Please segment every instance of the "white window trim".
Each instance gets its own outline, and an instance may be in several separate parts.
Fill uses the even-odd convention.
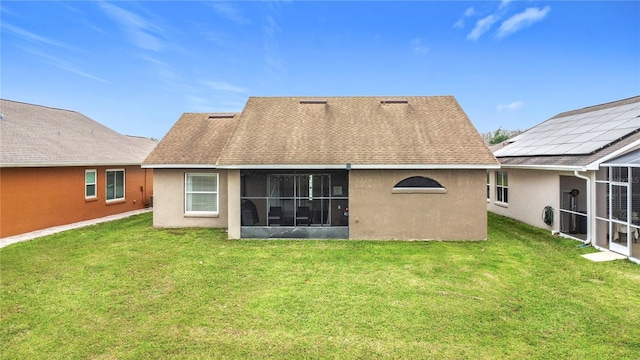
[[[495,194],[495,200],[497,205],[508,205],[508,198],[506,202],[498,198],[500,193],[498,190],[500,188],[509,190],[509,185],[500,185],[498,184],[499,180],[498,181],[500,172],[501,173],[506,175],[508,180],[508,173],[505,171],[499,170],[495,172],[495,180],[496,184],[495,189],[496,189]],[[504,191],[502,191],[502,197],[504,200]],[[502,181],[504,184],[504,178],[503,176]]]
[[[125,169],[121,168],[123,169],[107,169],[105,172],[105,198],[107,203],[120,202],[124,201],[126,198],[126,174]],[[108,199],[107,196],[108,196],[108,192],[107,188],[109,184],[107,180],[109,171],[110,172],[119,172],[120,170],[123,174],[123,197],[121,198]],[[114,189],[114,197],[115,195],[115,187]]]
[[[193,216],[214,217],[218,216],[219,212],[219,201],[220,197],[219,190],[219,173],[185,173],[184,182],[184,213],[186,217]],[[189,211],[187,208],[187,195],[190,193],[199,193],[216,194],[216,211]],[[187,191],[187,185],[189,176],[209,176],[216,177],[216,187],[215,191]]]
[[[85,199],[93,199],[97,198],[97,170],[95,169],[86,169],[85,172],[85,183],[84,187],[85,191]],[[94,195],[88,196],[87,193],[87,186],[89,185],[94,185]],[[87,176],[87,174],[92,172],[94,175],[94,182],[89,184],[86,180]]]
[[[488,204],[489,203],[491,199],[491,171],[487,170],[486,174],[487,176],[487,196],[486,200]]]

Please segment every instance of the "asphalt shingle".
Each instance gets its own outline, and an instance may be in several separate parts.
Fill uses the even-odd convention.
[[[139,165],[157,144],[151,139],[123,135],[77,112],[1,99],[0,104],[0,165],[4,167],[15,166],[67,166],[92,165]]]
[[[145,162],[149,164],[207,164],[223,166],[300,165],[340,165],[347,164],[371,166],[403,165],[418,166],[470,166],[498,165],[496,160],[466,115],[453,96],[418,96],[386,98],[368,96],[358,97],[250,97],[242,113],[230,119],[210,118],[204,114],[184,114]]]

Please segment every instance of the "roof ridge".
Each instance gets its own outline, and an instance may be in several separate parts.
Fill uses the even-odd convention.
[[[87,117],[78,111],[67,109],[55,107],[43,105],[30,103],[26,102],[7,99],[1,98],[0,100],[3,101],[11,102],[26,105],[37,107],[45,108],[49,109],[76,113]]]
[[[409,98],[431,98],[456,97],[450,94],[446,95],[399,95],[379,94],[377,95],[345,95],[339,96],[331,95],[327,96],[323,95],[311,95],[299,96],[295,95],[285,96],[249,96],[248,99],[254,98],[271,99],[304,99],[327,98],[337,99],[344,98],[394,98],[398,97]]]
[[[558,114],[547,120],[555,118],[566,116],[565,114],[571,113],[576,114],[604,109],[612,107],[617,106],[623,105],[631,103],[640,102],[640,95],[636,95],[628,98],[621,99],[584,107],[576,109],[570,110],[565,111]]]

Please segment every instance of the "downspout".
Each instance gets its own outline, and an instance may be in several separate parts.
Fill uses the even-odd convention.
[[[587,221],[587,236],[586,240],[582,241],[585,246],[591,243],[592,234],[591,221],[591,180],[588,176],[580,175],[578,170],[574,170],[574,176],[586,180],[587,198],[587,207],[586,211]]]

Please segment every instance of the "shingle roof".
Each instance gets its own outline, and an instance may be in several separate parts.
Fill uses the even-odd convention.
[[[640,143],[640,117],[634,117],[620,121],[616,120],[615,116],[623,111],[626,116],[640,116],[640,96],[630,98],[569,111],[563,112],[530,129],[512,140],[515,140],[515,145],[507,145],[495,151],[495,154],[498,158],[502,166],[515,166],[582,167],[592,164],[621,149]],[[588,153],[580,154],[567,153],[563,154],[536,154],[533,144],[525,144],[526,146],[519,146],[517,142],[527,142],[527,133],[538,130],[544,126],[548,127],[559,120],[567,124],[556,128],[556,132],[548,132],[548,137],[556,136],[559,131],[565,132],[560,136],[567,136],[567,129],[577,129],[587,135],[582,135],[586,147],[598,145],[595,150]],[[601,143],[595,143],[598,139],[589,136],[589,125],[582,125],[577,122],[586,121],[599,122],[598,127],[613,128],[618,121],[625,125],[625,129],[610,131],[608,135],[615,135],[615,131],[619,131],[620,135],[610,136],[611,140]],[[534,149],[530,155],[518,155],[518,151],[513,151],[518,146],[523,149],[527,148]],[[624,109],[633,109],[631,112]],[[546,146],[543,142],[540,146]],[[599,128],[594,128],[593,132]]]
[[[151,139],[122,135],[77,112],[0,99],[0,112],[2,116],[0,120],[0,167],[25,166],[69,166],[92,165],[127,165],[140,164],[156,145]]]
[[[496,160],[453,96],[449,96],[392,98],[364,97],[250,97],[242,113],[227,124],[220,123],[220,119],[206,119],[205,115],[185,114],[168,133],[144,164],[208,164],[222,166],[336,166],[349,164],[367,166],[477,166],[498,166]],[[218,150],[219,158],[214,163],[214,156]],[[213,146],[225,144],[222,149]],[[207,146],[195,144],[206,142]]]
[[[239,114],[226,114],[184,113],[144,162],[145,165],[169,164],[180,165],[211,165],[215,164],[235,125]]]

